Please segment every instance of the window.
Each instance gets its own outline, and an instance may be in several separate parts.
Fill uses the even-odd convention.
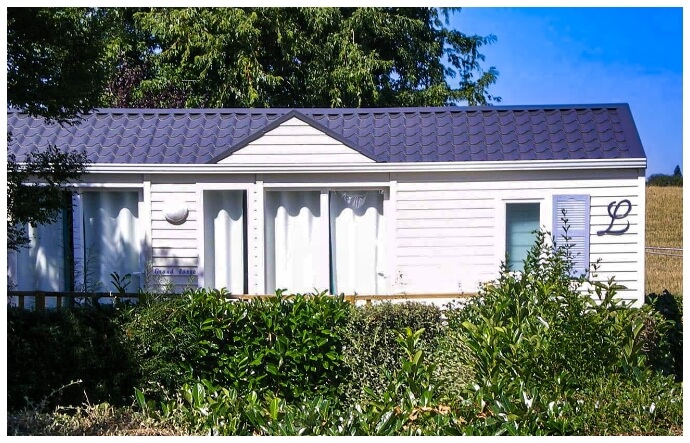
[[[203,192],[204,206],[204,286],[211,288],[226,288],[231,294],[242,294],[247,293],[247,267],[246,258],[247,254],[246,227],[246,192],[239,190],[208,190]]]
[[[27,226],[30,242],[28,246],[15,253],[8,254],[8,275],[15,290],[26,291],[44,291],[57,292],[86,290],[100,292],[116,290],[111,283],[111,273],[116,272],[122,276],[129,274],[134,275],[127,291],[136,291],[140,285],[137,276],[141,270],[140,255],[141,250],[138,225],[138,212],[139,196],[137,191],[89,191],[71,196],[74,206],[67,204],[56,222],[49,225]]]
[[[81,208],[83,216],[83,228],[75,227],[75,241],[76,245],[80,236],[83,240],[83,251],[80,251],[77,263],[82,262],[76,267],[83,275],[79,275],[76,284],[86,290],[101,291],[116,290],[111,283],[111,273],[116,272],[121,276],[131,274],[135,277],[140,273],[142,267],[140,261],[141,250],[138,229],[138,209],[139,197],[137,191],[88,191],[81,195]],[[135,292],[139,286],[139,279],[133,277],[133,282],[126,290]]]
[[[360,192],[346,191],[329,192],[330,220],[330,292],[336,294],[343,293],[378,294],[383,292],[384,242],[385,234],[383,214],[383,193],[377,190]]]
[[[271,293],[277,289],[284,288],[291,292],[309,292],[328,289],[330,293],[363,294],[377,294],[385,292],[385,240],[386,233],[383,214],[384,196],[380,190],[357,191],[324,191],[270,191],[266,193],[265,206],[265,264],[266,292]]]
[[[328,258],[327,254],[326,232],[323,228],[320,195],[320,191],[272,191],[266,193],[265,208],[265,264],[266,290],[269,294],[280,288],[297,293],[310,292],[328,287],[328,269],[323,262]]]
[[[506,203],[506,245],[507,263],[510,269],[516,271],[522,271],[527,253],[533,245],[536,239],[536,232],[540,227],[540,203]]]
[[[54,224],[32,226],[28,223],[25,227],[30,243],[18,251],[10,253],[8,257],[8,280],[13,290],[22,291],[65,291],[70,289],[71,275],[70,257],[65,252],[70,250],[70,241],[69,230],[65,229],[70,218],[66,208]]]
[[[553,198],[553,222],[554,230],[553,234],[556,245],[568,245],[573,263],[573,276],[578,276],[586,272],[589,267],[590,204],[590,195],[555,195]]]

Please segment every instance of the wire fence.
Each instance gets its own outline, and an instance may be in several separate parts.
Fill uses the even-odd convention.
[[[683,248],[663,247],[655,247],[647,246],[645,252],[648,254],[664,256],[673,257],[678,257],[683,258]]]
[[[101,293],[66,292],[34,291],[8,291],[8,305],[25,309],[43,311],[47,309],[60,309],[70,307],[101,305],[109,305],[121,302],[136,304],[143,298],[151,297],[161,299],[179,296],[179,294]],[[354,304],[391,301],[414,301],[448,303],[452,301],[463,302],[478,295],[476,293],[426,293],[422,294],[401,294],[375,295],[357,294],[343,295],[345,301]],[[245,301],[255,298],[268,298],[275,297],[275,294],[263,294],[257,295],[239,294],[233,295],[227,294],[226,299],[236,301]],[[294,295],[285,295],[286,299]]]

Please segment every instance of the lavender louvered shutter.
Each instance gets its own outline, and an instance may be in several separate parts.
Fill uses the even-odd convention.
[[[573,276],[578,276],[588,271],[589,263],[590,195],[554,195],[553,200],[553,214],[554,220],[553,224],[554,236],[556,246],[564,246],[567,244],[571,245],[570,251],[573,259]]]

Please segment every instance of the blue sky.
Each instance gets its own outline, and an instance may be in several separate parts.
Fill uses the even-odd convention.
[[[487,57],[483,67],[495,66],[499,72],[498,82],[489,91],[502,98],[501,105],[611,103],[629,103],[648,159],[647,176],[656,173],[671,174],[677,164],[682,167],[682,8],[464,8],[451,16],[450,26],[467,34],[495,35],[498,41],[483,48],[482,53]]]

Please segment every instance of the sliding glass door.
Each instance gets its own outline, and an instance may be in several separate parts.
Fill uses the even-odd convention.
[[[376,190],[370,191],[334,191],[329,194],[330,224],[330,272],[331,276],[330,289],[331,293],[360,294],[378,294],[384,291],[385,280],[384,266],[385,258],[384,247],[385,231],[383,213],[383,192]]]
[[[240,190],[211,190],[204,192],[204,286],[211,288],[226,288],[231,294],[242,294],[247,293],[246,260],[246,245],[245,192]]]
[[[386,232],[383,213],[384,195],[382,191],[299,191],[267,191],[265,199],[265,274],[266,292],[270,294],[277,289],[287,289],[289,293],[308,293],[326,290],[334,294],[377,294],[386,292],[385,260],[386,256],[385,244]]]
[[[291,293],[307,293],[328,288],[328,267],[324,265],[324,259],[327,259],[327,232],[324,228],[319,191],[273,191],[266,194],[265,209],[265,272],[267,293],[274,293],[276,289],[286,289]]]
[[[138,229],[138,209],[139,197],[137,191],[95,191],[82,193],[84,254],[83,261],[84,283],[86,289],[100,291],[110,291],[115,289],[111,282],[111,273],[116,272],[121,276],[140,272],[142,267],[140,261],[141,250]],[[127,291],[136,291],[138,287],[130,285]]]
[[[8,280],[14,290],[23,291],[63,291],[68,290],[71,279],[69,273],[69,238],[65,234],[65,227],[66,211],[63,211],[55,223],[35,226],[26,225],[26,230],[30,243],[13,254],[8,255],[8,261],[15,263],[8,263]]]

